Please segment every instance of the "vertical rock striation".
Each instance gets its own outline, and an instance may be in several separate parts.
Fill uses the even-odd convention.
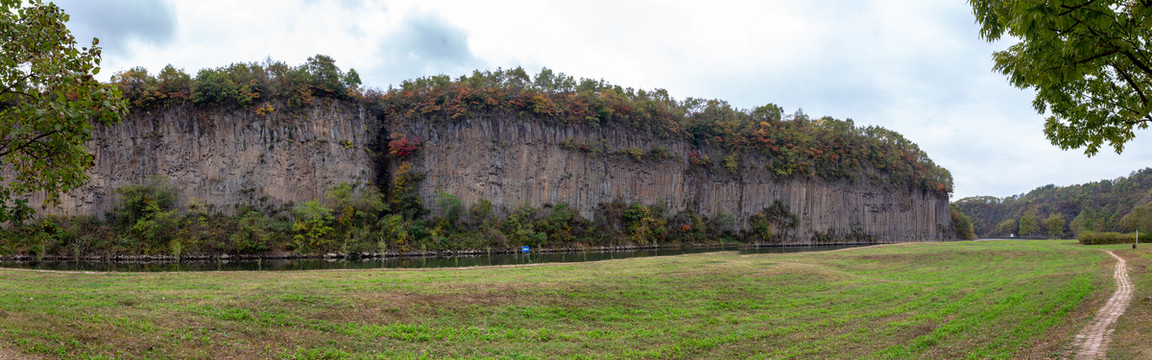
[[[690,147],[684,140],[671,139],[615,128],[604,128],[581,125],[561,125],[496,117],[492,119],[473,119],[450,124],[437,124],[426,122],[401,122],[397,130],[409,137],[418,137],[424,141],[422,156],[414,160],[415,169],[425,174],[420,190],[426,204],[433,204],[438,190],[454,194],[467,204],[483,199],[490,200],[501,213],[523,205],[535,207],[564,203],[578,210],[583,217],[591,218],[601,204],[618,200],[647,203],[663,202],[672,214],[686,210],[709,216],[724,213],[734,216],[736,228],[745,229],[750,216],[780,200],[799,217],[799,225],[785,233],[786,242],[796,244],[814,243],[819,238],[834,242],[868,241],[889,242],[946,240],[953,238],[947,198],[925,191],[893,188],[884,181],[827,181],[817,178],[793,177],[779,179],[765,169],[768,159],[753,155],[744,157],[737,175],[723,171],[710,172],[687,161]],[[662,160],[640,159],[627,155],[629,151],[643,151],[660,148],[672,156]],[[602,144],[605,148],[585,151],[571,144]]]
[[[193,203],[202,204],[210,210],[232,213],[243,204],[271,210],[308,200],[323,199],[325,190],[342,182],[372,182],[372,159],[363,147],[372,140],[375,129],[369,115],[357,107],[337,102],[328,102],[297,112],[279,112],[262,116],[249,110],[223,111],[202,111],[187,107],[149,113],[137,112],[113,126],[95,125],[87,148],[95,157],[88,184],[62,197],[60,206],[47,212],[63,215],[87,215],[102,216],[113,209],[118,199],[114,189],[128,185],[145,183],[154,175],[163,175],[178,190],[178,206],[186,207]],[[39,198],[33,197],[32,204],[39,204]]]
[[[376,176],[387,173],[370,150],[394,132],[424,141],[420,153],[412,160],[414,169],[426,175],[419,188],[426,206],[434,206],[438,190],[456,194],[467,206],[481,199],[490,200],[500,214],[524,205],[535,207],[565,203],[591,219],[601,204],[617,200],[650,204],[663,202],[671,215],[684,210],[710,216],[722,213],[733,216],[737,229],[746,229],[749,216],[779,201],[799,217],[799,226],[784,233],[787,242],[796,244],[864,238],[880,242],[947,240],[953,238],[947,198],[925,191],[893,188],[884,181],[830,181],[801,177],[778,178],[764,169],[769,160],[753,155],[744,157],[737,173],[702,168],[687,161],[692,146],[681,139],[669,139],[619,128],[556,124],[499,117],[451,122],[399,121],[384,130],[365,110],[353,105],[332,101],[297,111],[282,111],[263,116],[250,111],[208,111],[185,108],[134,114],[114,126],[95,126],[89,150],[96,156],[89,183],[63,197],[61,205],[47,213],[102,216],[116,205],[115,188],[146,182],[153,175],[165,175],[178,190],[178,205],[185,207],[196,202],[216,211],[231,213],[244,204],[265,209],[280,209],[302,201],[323,199],[324,190],[342,182],[391,183]],[[635,154],[652,150],[661,157],[640,157]],[[874,171],[871,178],[883,177]]]

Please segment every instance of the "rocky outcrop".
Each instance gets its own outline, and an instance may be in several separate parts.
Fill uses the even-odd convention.
[[[483,198],[491,201],[499,214],[524,205],[536,207],[565,203],[591,219],[601,204],[618,200],[650,204],[662,202],[672,214],[685,210],[708,216],[722,213],[732,215],[737,228],[746,228],[749,216],[779,201],[799,217],[799,224],[785,233],[787,242],[801,244],[821,239],[868,238],[874,241],[934,241],[952,238],[947,197],[918,190],[892,188],[883,181],[830,181],[801,177],[777,178],[765,170],[768,159],[745,155],[735,173],[712,166],[711,170],[688,161],[692,146],[684,141],[623,129],[519,120],[499,116],[448,123],[394,120],[384,127],[360,107],[337,102],[329,102],[298,111],[279,111],[263,115],[248,110],[212,111],[180,108],[150,113],[135,113],[117,125],[95,127],[89,149],[96,157],[89,184],[64,196],[61,205],[47,213],[102,216],[117,203],[116,188],[145,182],[154,175],[164,175],[178,190],[179,204],[184,207],[197,203],[228,214],[244,204],[266,209],[281,209],[303,201],[323,199],[324,190],[342,182],[388,183],[387,158],[373,156],[373,146],[384,143],[391,133],[422,140],[421,151],[411,160],[414,170],[425,175],[419,190],[426,205],[434,208],[438,190],[454,194],[467,206]],[[873,172],[873,180],[883,175]]]
[[[145,183],[153,176],[162,175],[177,189],[179,206],[186,207],[193,203],[202,204],[210,210],[232,213],[242,204],[272,210],[309,200],[322,199],[326,189],[342,182],[371,182],[373,161],[365,146],[375,139],[375,127],[370,116],[358,107],[336,102],[330,102],[295,112],[284,111],[261,115],[250,110],[220,111],[201,111],[188,107],[150,113],[136,112],[113,126],[95,125],[88,149],[95,157],[88,184],[62,197],[60,206],[46,212],[64,215],[87,215],[102,216],[114,208],[118,197],[114,190],[127,185]]]
[[[420,187],[425,204],[435,204],[436,192],[441,191],[457,195],[466,205],[485,198],[504,211],[523,205],[537,207],[565,203],[591,219],[600,204],[618,200],[647,203],[663,202],[671,214],[687,210],[707,216],[725,213],[733,216],[737,228],[744,229],[751,215],[780,201],[799,217],[799,225],[784,234],[787,242],[798,244],[814,242],[821,237],[834,241],[844,241],[850,237],[884,242],[905,241],[937,241],[953,238],[947,197],[918,190],[892,188],[883,181],[827,181],[818,178],[792,177],[779,179],[765,170],[768,159],[756,156],[744,156],[736,173],[720,170],[709,171],[689,162],[690,145],[679,139],[665,139],[649,134],[621,129],[555,124],[496,117],[492,119],[477,119],[448,124],[421,122],[401,122],[396,131],[423,140],[422,154],[413,161],[416,169],[426,175]],[[631,155],[652,153],[653,149],[668,156],[649,157]]]

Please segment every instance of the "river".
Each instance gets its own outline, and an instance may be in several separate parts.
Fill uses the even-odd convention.
[[[68,271],[133,272],[208,271],[283,271],[306,270],[398,268],[440,268],[580,262],[725,251],[737,251],[743,254],[818,251],[841,249],[855,246],[838,245],[834,246],[804,246],[747,248],[743,247],[679,248],[645,249],[608,251],[582,251],[452,256],[400,257],[373,258],[356,260],[334,259],[257,259],[233,260],[217,259],[211,260],[151,262],[123,261],[0,261],[0,267],[45,270]]]

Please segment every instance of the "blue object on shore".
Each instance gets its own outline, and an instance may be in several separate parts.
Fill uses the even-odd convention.
[[[529,246],[523,246],[522,249],[522,253],[526,253],[530,252],[530,250]]]

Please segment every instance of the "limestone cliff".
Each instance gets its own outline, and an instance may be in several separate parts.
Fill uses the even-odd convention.
[[[746,228],[748,217],[779,200],[800,218],[798,227],[785,232],[787,243],[810,243],[820,235],[835,240],[864,235],[874,241],[936,241],[952,238],[947,197],[919,190],[895,188],[877,181],[832,181],[803,177],[776,178],[764,169],[768,159],[745,155],[737,172],[703,168],[688,161],[692,146],[682,139],[667,139],[647,133],[619,129],[518,120],[499,116],[448,123],[397,121],[384,126],[362,108],[338,102],[328,102],[297,111],[277,111],[263,116],[250,110],[204,111],[186,107],[150,113],[135,113],[116,126],[96,126],[89,148],[96,157],[89,184],[63,197],[61,206],[47,212],[68,215],[103,215],[116,204],[115,188],[144,182],[153,175],[165,175],[177,188],[181,207],[197,202],[228,214],[243,204],[270,209],[323,197],[323,191],[340,182],[367,182],[388,183],[388,179],[377,179],[377,165],[387,177],[387,158],[374,156],[371,148],[386,141],[391,133],[423,140],[420,152],[412,160],[415,170],[426,175],[419,188],[426,205],[434,206],[437,190],[455,194],[467,205],[483,198],[492,202],[499,214],[523,205],[536,207],[565,202],[590,219],[601,203],[615,201],[650,203],[663,202],[671,214],[686,210],[709,216],[719,213],[732,214],[737,228]],[[596,143],[601,151],[585,151],[580,144]],[[629,156],[639,151],[653,151],[656,157]]]

